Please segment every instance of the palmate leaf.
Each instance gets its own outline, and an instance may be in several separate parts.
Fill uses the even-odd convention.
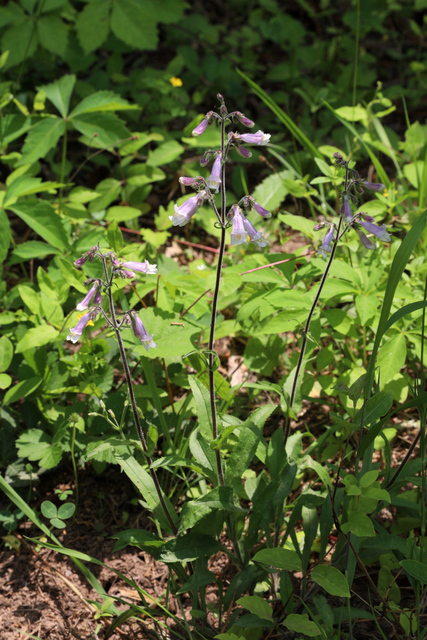
[[[39,88],[44,90],[46,94],[46,98],[49,99],[64,118],[68,115],[69,105],[72,93],[77,76],[69,74],[64,76],[58,80],[52,83]]]
[[[114,34],[121,40],[132,47],[142,50],[153,50],[157,47],[158,37],[157,20],[154,7],[148,5],[146,8],[141,0],[121,0],[114,3],[111,19],[111,28]]]
[[[2,40],[2,51],[8,50],[10,54],[3,69],[7,70],[23,61],[25,57],[31,58],[37,49],[38,41],[38,37],[33,37],[34,25],[33,21],[31,17],[23,14],[22,18],[16,21],[4,34]]]
[[[21,166],[25,164],[31,164],[47,154],[50,149],[56,146],[61,136],[64,135],[66,126],[62,119],[55,117],[49,117],[43,119],[38,123],[34,127],[28,134],[23,147],[21,159],[17,162],[16,166]]]
[[[70,118],[73,126],[87,138],[87,143],[91,146],[98,148],[102,148],[112,146],[131,136],[123,121],[114,114],[89,112],[90,113],[82,113],[76,116]]]
[[[76,29],[79,41],[86,55],[95,50],[101,46],[107,37],[109,30],[109,16],[111,7],[111,3],[104,0],[97,0],[89,2],[79,14],[76,21]],[[96,24],[96,29],[93,28]]]
[[[68,40],[68,29],[66,25],[58,16],[52,15],[47,15],[40,17],[37,21],[37,31],[40,45],[47,50],[52,53],[60,56],[64,56],[67,48]]]

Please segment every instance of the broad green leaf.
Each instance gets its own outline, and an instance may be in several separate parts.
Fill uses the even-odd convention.
[[[151,11],[149,6],[145,9],[144,4],[135,0],[122,0],[114,3],[111,18],[111,28],[114,34],[132,48],[147,50],[153,50],[157,47],[158,38],[157,21],[155,16],[155,12]]]
[[[136,219],[143,213],[141,210],[134,207],[128,206],[113,206],[108,209],[104,219],[107,221],[115,220],[117,222],[121,222]]]
[[[282,179],[289,179],[293,177],[290,171],[285,170],[278,173],[273,174],[264,179],[255,189],[251,196],[262,206],[271,212],[275,211],[281,204],[289,192]]]
[[[55,528],[61,529],[65,528],[66,524],[64,521],[57,518],[53,518],[50,520],[50,524]],[[56,465],[51,465],[54,466]]]
[[[122,233],[118,226],[116,221],[114,221],[109,224],[107,231],[107,240],[110,247],[117,253],[122,249],[124,243]]]
[[[361,106],[357,105],[357,106],[348,107],[344,106],[339,108],[335,110],[335,113],[341,118],[348,121],[353,122],[363,120],[367,120],[368,118],[367,110]]]
[[[52,206],[47,201],[28,200],[19,202],[9,208],[28,225],[32,229],[47,242],[56,248],[65,251],[68,247],[68,241],[66,232],[61,219]]]
[[[246,511],[234,504],[232,488],[224,486],[219,486],[200,498],[196,500],[185,503],[181,513],[180,524],[180,531],[184,531],[191,528],[204,517],[214,510],[243,513]]]
[[[139,109],[139,107],[131,104],[119,95],[109,91],[100,91],[86,97],[74,108],[69,117],[73,119],[83,114],[96,113],[108,111],[125,110],[132,110]]]
[[[189,375],[188,380],[193,393],[196,405],[199,424],[199,429],[201,434],[207,442],[211,442],[213,438],[212,427],[212,413],[210,401],[210,396],[209,392],[203,384],[194,376]]]
[[[283,625],[292,632],[301,633],[309,637],[317,637],[321,635],[317,626],[314,622],[309,620],[308,615],[296,614],[289,614],[284,621]]]
[[[90,112],[80,114],[76,116],[70,116],[70,120],[75,128],[86,137],[87,144],[97,148],[112,147],[131,136],[123,121],[114,114],[108,113],[94,113]]]
[[[0,373],[0,389],[4,390],[5,389],[9,388],[12,383],[12,377],[5,373]]]
[[[27,331],[18,343],[16,347],[16,353],[21,353],[29,349],[41,346],[53,341],[59,334],[59,332],[51,326],[46,324],[41,325],[27,330]]]
[[[357,536],[362,537],[371,537],[375,536],[375,531],[373,523],[371,519],[365,514],[359,511],[353,511],[349,513],[348,522],[341,525],[342,533],[351,533]]]
[[[61,114],[63,118],[67,117],[69,109],[70,100],[74,87],[76,79],[76,75],[66,75],[52,83],[39,88],[45,91],[46,96]],[[94,34],[94,30],[92,28],[92,34]]]
[[[302,232],[306,236],[312,240],[317,237],[313,229],[313,225],[312,221],[308,220],[302,216],[300,216],[288,213],[283,214],[279,214],[278,217],[281,221],[293,229]]]
[[[207,569],[203,568],[199,569],[191,575],[189,579],[176,593],[181,594],[186,593],[190,591],[196,591],[202,587],[212,583],[215,583],[216,579],[215,573]]]
[[[18,291],[21,298],[30,311],[32,313],[36,315],[42,315],[42,310],[41,301],[39,293],[32,288],[27,285],[18,285]]]
[[[113,552],[114,553],[121,550],[127,546],[135,546],[142,550],[158,548],[163,547],[164,541],[157,535],[150,531],[138,529],[129,529],[131,530],[120,531],[111,536],[117,540],[114,547]]]
[[[88,288],[83,284],[87,277],[80,271],[76,269],[76,267],[66,259],[59,257],[58,261],[61,273],[65,282],[77,289],[80,293],[87,294]]]
[[[40,43],[42,47],[46,49],[52,53],[63,57],[66,52],[68,41],[68,29],[65,23],[58,16],[52,15],[45,15],[38,18],[36,22],[36,26]]]
[[[7,256],[10,243],[10,224],[6,212],[2,209],[0,209],[0,227],[1,231],[0,236],[0,266],[5,260]]]
[[[316,460],[307,455],[303,459],[301,462],[301,469],[305,469],[309,468],[314,470],[325,485],[332,488],[332,481],[329,475],[327,468],[326,468]]]
[[[391,315],[389,319],[385,328],[385,332],[396,322],[406,315],[409,315],[418,310],[427,307],[427,301],[423,300],[406,305]]]
[[[241,478],[243,474],[252,462],[255,452],[262,437],[261,433],[255,425],[250,424],[250,418],[247,425],[244,425],[240,428],[237,442],[233,447],[232,453],[227,461],[225,473],[227,484],[231,483],[232,479],[237,478]]]
[[[363,474],[360,478],[359,481],[360,487],[365,488],[369,487],[371,485],[376,481],[379,474],[379,470],[374,470]]]
[[[3,69],[8,69],[24,61],[24,58],[31,59],[37,48],[38,42],[38,38],[34,36],[34,23],[32,17],[28,15],[23,19],[18,21],[11,27],[4,32],[1,43],[3,51],[9,51],[9,56]]]
[[[208,441],[202,436],[198,428],[197,428],[192,431],[189,440],[189,447],[192,455],[197,463],[203,467],[205,473],[210,479],[214,485],[218,483],[215,453],[209,445]]]
[[[100,211],[107,208],[112,202],[118,198],[121,190],[121,182],[112,178],[107,178],[99,183],[96,188],[96,192],[100,195],[98,198],[92,200],[89,205],[89,211],[92,213]]]
[[[9,389],[5,395],[3,403],[5,405],[13,403],[20,399],[29,395],[40,385],[42,381],[42,377],[38,376],[29,379],[23,380]]]
[[[247,609],[253,614],[258,616],[259,618],[264,619],[269,621],[273,621],[273,611],[271,605],[259,596],[255,595],[251,596],[244,596],[236,601],[236,604]]]
[[[356,308],[359,315],[360,321],[362,326],[366,326],[368,321],[372,319],[375,315],[377,309],[379,305],[379,301],[376,295],[372,294],[368,295],[361,294],[355,297]]]
[[[364,426],[369,425],[377,421],[389,411],[393,402],[393,396],[391,392],[387,391],[382,391],[368,399],[363,412]],[[360,418],[362,411],[359,411],[355,420],[356,424],[360,422]]]
[[[311,574],[311,578],[331,595],[350,598],[351,596],[347,580],[345,576],[335,567],[328,565],[323,564],[315,566]]]
[[[421,182],[421,179],[423,175],[424,161],[420,160],[414,163],[406,164],[403,167],[403,172],[405,176],[414,188],[418,189]]]
[[[73,503],[67,503],[61,505],[58,510],[58,514],[57,514],[59,518],[67,519],[71,517],[74,513],[77,506]]]
[[[7,186],[6,192],[4,197],[3,206],[6,208],[18,198],[25,195],[30,195],[47,191],[53,192],[60,184],[56,182],[42,182],[41,178],[34,177],[23,175],[14,180],[12,183]]]
[[[378,353],[377,358],[377,366],[379,369],[380,380],[382,385],[392,379],[402,368],[405,364],[406,358],[406,340],[403,334],[399,333],[383,344]]]
[[[137,165],[133,165],[129,168],[128,172],[128,184],[133,186],[140,187],[150,183],[162,180],[167,176],[160,168],[156,167],[149,166],[146,164],[139,164]],[[179,202],[180,205],[183,202]]]
[[[41,505],[41,512],[43,516],[50,519],[55,517],[59,514],[57,508],[51,501],[45,500]]]
[[[291,571],[302,571],[302,566],[301,559],[296,552],[284,548],[279,547],[275,548],[269,548],[263,549],[255,554],[253,560],[276,568]]]
[[[152,166],[159,166],[171,163],[179,157],[184,151],[184,147],[174,140],[170,140],[160,145],[152,152],[150,152],[147,161],[147,165]]]
[[[22,156],[16,165],[17,167],[27,164],[32,164],[40,158],[45,156],[51,148],[56,147],[60,138],[66,132],[66,126],[63,119],[55,117],[48,117],[43,119],[34,126],[28,134],[22,150]]]
[[[0,339],[0,372],[6,371],[11,363],[13,356],[13,345],[7,336],[2,336]]]
[[[79,11],[75,25],[78,37],[85,54],[94,51],[102,45],[106,38],[109,32],[109,16],[111,4],[103,0],[88,2],[83,10]],[[93,28],[96,23],[96,29]]]
[[[424,584],[427,584],[427,564],[421,562],[416,560],[409,559],[405,559],[401,561],[400,560],[400,564],[407,573],[414,578]]]
[[[210,557],[221,549],[220,543],[210,536],[197,532],[190,532],[186,534],[173,539],[167,542],[163,547],[160,554],[160,558],[164,563],[183,562],[190,562],[206,556]]]

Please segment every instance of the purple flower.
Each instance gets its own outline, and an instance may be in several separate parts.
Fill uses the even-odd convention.
[[[376,235],[380,239],[387,242],[390,241],[391,237],[389,233],[386,230],[385,224],[380,226],[376,225],[369,221],[365,221],[361,220],[360,223],[363,228],[369,233]]]
[[[268,244],[263,238],[262,232],[257,232],[249,220],[242,214],[243,222],[244,227],[249,237],[250,241],[256,244],[258,248],[263,248]]]
[[[175,213],[171,216],[169,218],[174,226],[183,226],[188,223],[197,210],[202,205],[203,201],[206,196],[206,191],[203,191],[188,199],[180,206],[175,203],[174,209]]]
[[[252,155],[252,153],[247,149],[246,148],[236,144],[235,147],[235,148],[239,155],[245,158],[250,158]]]
[[[121,267],[124,267],[133,271],[149,274],[157,274],[157,264],[150,265],[146,259],[144,262],[137,262],[129,261],[122,263]]]
[[[233,215],[231,236],[231,240],[230,244],[232,246],[248,242],[247,237],[248,235],[244,225],[243,215],[240,208],[236,205],[232,205]]]
[[[211,173],[207,180],[207,184],[210,189],[218,193],[219,187],[221,183],[221,168],[222,164],[221,163],[222,155],[219,150],[216,155],[216,158],[213,165]]]
[[[93,297],[96,293],[99,287],[99,282],[95,281],[93,285],[84,298],[81,302],[77,304],[76,308],[78,311],[82,311],[87,310]]]
[[[256,212],[266,219],[271,217],[271,213],[267,210],[264,208],[252,198],[250,198],[250,202]]]
[[[100,305],[102,301],[101,293],[99,289],[98,288],[95,294],[94,300],[94,304],[96,305]]]
[[[255,144],[260,146],[267,145],[270,139],[271,134],[266,134],[260,130],[254,134],[247,133],[249,134],[242,134],[238,137],[245,143],[251,144]]]
[[[347,196],[344,196],[344,200],[343,204],[341,208],[341,212],[344,216],[345,221],[348,225],[353,219],[353,217],[349,200]]]
[[[202,181],[204,179],[200,176],[193,177],[195,178],[183,176],[179,178],[179,182],[184,185],[187,186],[193,186],[197,184]]]
[[[77,268],[79,268],[87,261],[87,257],[84,255],[78,259],[74,262],[74,266]]]
[[[195,136],[201,135],[206,129],[209,123],[209,119],[211,114],[211,112],[209,112],[200,123],[192,132],[192,135]]]
[[[91,319],[91,312],[88,312],[80,318],[77,324],[74,328],[70,328],[69,333],[66,339],[72,342],[76,343],[82,334],[83,330]]]
[[[141,320],[136,312],[132,312],[132,317],[131,315],[133,332],[136,337],[140,338],[142,344],[147,352],[151,346],[151,348],[155,348],[157,346],[153,339],[153,335],[150,336],[146,330]]]
[[[361,230],[356,231],[358,232],[359,238],[363,245],[366,249],[373,250],[375,249],[375,245],[369,240]]]
[[[385,187],[386,186],[381,183],[373,183],[365,181],[364,183],[363,181],[363,186],[371,190],[376,191],[378,192],[383,190]]]
[[[234,113],[237,117],[240,123],[249,128],[252,128],[255,124],[254,122],[245,116],[240,112],[238,111]]]
[[[331,243],[334,237],[334,230],[335,226],[333,223],[326,234],[322,244],[319,249],[317,255],[317,256],[326,260],[327,254],[331,252]]]

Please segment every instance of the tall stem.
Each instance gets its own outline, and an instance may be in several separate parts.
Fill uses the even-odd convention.
[[[152,459],[148,452],[148,448],[145,436],[139,418],[136,401],[133,388],[130,370],[120,330],[119,330],[116,317],[111,286],[111,279],[109,276],[105,258],[102,257],[105,278],[108,285],[108,297],[111,316],[124,368],[126,382],[128,387],[130,400],[135,423],[148,465],[150,474],[152,479],[163,511],[169,523],[175,536],[178,530],[166,505],[158,479],[154,469],[152,469]]]
[[[299,378],[301,374],[308,338],[312,318],[316,307],[319,300],[325,283],[337,250],[338,243],[338,239],[340,235],[343,218],[341,215],[338,222],[336,235],[337,241],[333,243],[331,253],[327,264],[319,285],[318,289],[307,318],[303,331],[303,338],[298,360],[296,367],[295,374],[292,386],[289,403],[289,409],[291,409],[295,400],[298,383]],[[290,428],[290,415],[288,414],[285,427],[284,442],[286,444]]]
[[[226,230],[225,226],[226,206],[225,173],[224,150],[225,152],[225,118],[221,119],[221,156],[222,160],[221,173],[221,209],[220,213],[221,225],[221,234],[216,276],[215,287],[212,300],[211,321],[208,347],[209,353],[208,357],[209,369],[209,386],[212,420],[212,436],[215,441],[218,435],[218,426],[215,396],[214,361],[215,357],[213,353],[217,311],[224,254],[225,250],[225,242]],[[215,449],[216,464],[219,482],[221,485],[225,485],[220,449]]]

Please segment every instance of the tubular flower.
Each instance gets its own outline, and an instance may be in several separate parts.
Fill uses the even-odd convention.
[[[129,261],[122,263],[121,267],[124,267],[133,271],[149,274],[157,274],[157,264],[150,265],[146,259],[144,262],[137,262]]]
[[[83,311],[87,309],[90,305],[90,303],[92,299],[97,292],[99,287],[99,282],[95,281],[93,285],[84,298],[81,302],[77,304],[76,309],[79,311]]]
[[[193,136],[197,136],[203,134],[209,124],[209,119],[212,113],[213,112],[209,112],[203,119],[198,126],[193,129],[192,134]]]
[[[348,225],[353,219],[353,217],[349,200],[347,196],[344,196],[344,200],[343,204],[341,208],[341,212],[344,216],[345,221]]]
[[[157,346],[153,339],[153,335],[150,336],[146,330],[141,320],[136,312],[132,312],[131,321],[132,319],[132,328],[135,336],[140,338],[142,344],[147,352],[151,346],[151,348],[155,348]]]
[[[202,205],[203,201],[206,196],[206,191],[203,191],[185,201],[180,207],[175,203],[174,209],[175,213],[171,216],[169,218],[174,226],[183,226],[188,223],[197,210]]]
[[[87,324],[91,319],[91,314],[92,313],[88,312],[80,318],[77,324],[74,328],[70,328],[69,333],[67,339],[75,344],[78,340]]]
[[[192,186],[196,185],[200,182],[203,182],[204,179],[200,176],[192,177],[185,176],[181,176],[179,179],[180,183],[186,186]]]
[[[247,237],[248,235],[244,225],[244,217],[238,205],[232,205],[233,217],[232,223],[231,240],[230,244],[232,246],[248,242]]]
[[[218,151],[213,165],[211,173],[207,180],[207,184],[210,189],[216,193],[218,193],[219,187],[221,183],[221,165],[222,155],[220,151]]]
[[[386,186],[381,183],[373,183],[365,181],[361,184],[368,189],[379,192],[380,191],[382,191],[385,187]]]
[[[264,208],[252,198],[249,198],[251,204],[257,213],[259,214],[266,219],[271,217],[271,213],[267,210]]]
[[[239,120],[241,122],[240,123],[249,128],[252,128],[255,124],[254,122],[245,116],[241,112],[237,111],[235,114]]]
[[[256,244],[259,249],[265,247],[268,243],[264,240],[261,232],[257,232],[249,220],[242,214],[244,227],[249,237],[250,241]]]
[[[260,129],[257,133],[253,134],[248,133],[239,135],[239,138],[245,143],[251,144],[255,144],[261,146],[267,145],[270,140],[271,134],[266,134],[262,131]]]
[[[329,229],[325,236],[324,240],[318,251],[317,256],[325,259],[327,258],[327,254],[331,252],[331,243],[334,237],[334,229],[336,225],[332,224]]]
[[[252,153],[247,149],[241,146],[236,144],[235,147],[236,150],[239,155],[245,158],[250,158],[252,155]]]
[[[363,228],[369,233],[376,235],[381,240],[386,242],[390,241],[391,237],[389,233],[386,230],[385,224],[379,226],[374,224],[370,221],[365,221],[361,220],[360,223]]]
[[[375,245],[369,240],[361,230],[356,231],[358,232],[359,238],[362,244],[366,249],[373,250],[375,249]]]

